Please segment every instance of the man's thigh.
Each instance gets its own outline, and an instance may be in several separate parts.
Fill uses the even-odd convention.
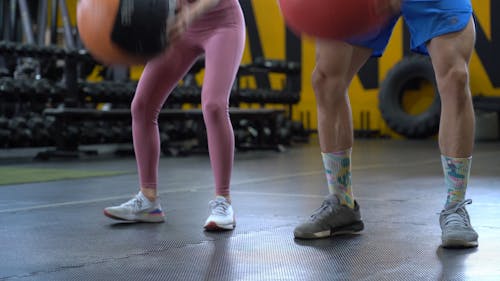
[[[472,6],[470,0],[404,0],[402,6],[402,14],[410,32],[411,36],[411,49],[416,52],[426,54],[428,53],[427,45],[434,38],[453,33],[459,33],[467,28],[472,17]]]

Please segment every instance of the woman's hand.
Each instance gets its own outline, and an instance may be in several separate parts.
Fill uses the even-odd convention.
[[[185,4],[180,7],[179,11],[176,16],[175,22],[172,27],[169,27],[168,34],[171,42],[178,40],[191,24],[198,18],[209,10],[216,6],[220,0],[198,0],[191,4]]]
[[[168,31],[169,41],[173,42],[179,39],[182,35],[192,23],[195,19],[195,16],[192,11],[189,5],[184,5],[184,6],[180,8],[179,12],[176,15],[176,17],[173,26],[169,26]]]
[[[395,14],[396,14],[400,12],[401,8],[401,4],[402,0],[390,0],[390,9],[394,15]]]
[[[384,16],[388,16],[395,15],[400,13],[401,5],[402,0],[380,0],[376,7],[375,6],[376,10],[375,11],[376,15]]]

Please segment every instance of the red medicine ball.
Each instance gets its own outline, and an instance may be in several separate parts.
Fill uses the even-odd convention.
[[[141,64],[163,52],[168,46],[167,26],[174,21],[177,0],[80,0],[77,9],[77,22],[79,34],[86,49],[100,62],[108,65],[117,64],[126,65]]]
[[[305,34],[314,37],[340,40],[369,33],[376,30],[387,21],[392,14],[389,8],[389,4],[392,0],[279,0],[281,10],[286,22],[291,29],[300,34]]]

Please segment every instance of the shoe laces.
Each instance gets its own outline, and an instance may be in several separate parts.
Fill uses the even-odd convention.
[[[310,220],[313,221],[319,220],[325,217],[325,215],[326,215],[333,212],[336,209],[337,205],[338,204],[334,204],[331,200],[326,199],[328,200],[324,200],[322,204],[318,209],[314,210],[311,216],[310,215]]]
[[[219,200],[215,199],[217,200],[211,200],[209,204],[211,211],[212,214],[215,215],[219,215],[223,216],[227,215],[227,210],[229,209],[230,205],[224,200]]]
[[[468,226],[469,224],[469,220],[468,215],[465,209],[465,205],[472,204],[472,199],[468,199],[461,202],[449,209],[442,211],[442,215],[444,216],[444,225],[447,226]]]
[[[142,198],[136,195],[135,197],[126,202],[121,205],[125,207],[129,207],[129,206],[136,210],[141,210],[144,202]]]

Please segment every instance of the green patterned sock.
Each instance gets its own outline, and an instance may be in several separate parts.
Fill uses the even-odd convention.
[[[447,189],[447,198],[445,208],[451,205],[462,202],[465,198],[465,195],[470,174],[471,162],[472,157],[466,158],[455,158],[449,157],[442,155],[441,157],[445,181]]]
[[[351,153],[352,149],[347,149],[347,150],[338,152],[328,153],[322,153],[322,157],[324,165],[329,191],[334,194],[339,198],[341,204],[354,209],[354,202],[351,184]]]

